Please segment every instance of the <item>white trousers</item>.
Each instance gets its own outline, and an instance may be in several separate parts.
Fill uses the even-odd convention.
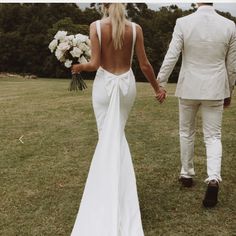
[[[208,182],[214,179],[218,181],[218,182],[222,181],[221,176],[221,165],[222,151],[221,134],[221,130],[223,107],[223,100],[197,100],[183,99],[179,98],[179,128],[180,140],[181,162],[182,166],[180,176],[188,178],[192,177],[195,174],[193,161],[194,157],[194,149],[195,127],[195,121],[198,110],[201,109],[203,128],[204,140],[206,148],[207,164],[207,170],[208,178],[204,181],[208,183]]]

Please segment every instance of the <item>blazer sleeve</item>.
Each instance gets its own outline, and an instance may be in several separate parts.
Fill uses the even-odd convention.
[[[172,35],[172,39],[169,45],[169,47],[157,77],[161,86],[165,86],[165,85],[168,81],[169,77],[173,70],[175,65],[177,62],[181,52],[183,48],[183,34],[181,30],[180,23],[179,19],[177,19],[173,34]]]
[[[230,89],[231,94],[233,90],[235,85],[236,79],[236,28],[234,22],[233,24],[233,33],[229,43],[229,46],[226,59],[226,65],[228,76],[229,83]]]

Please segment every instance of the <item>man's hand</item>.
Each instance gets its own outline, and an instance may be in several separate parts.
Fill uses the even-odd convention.
[[[229,98],[225,98],[224,101],[224,108],[228,108],[230,106],[231,102],[231,97],[227,97]]]
[[[163,87],[159,87],[161,88],[156,92],[155,96],[157,100],[161,103],[163,103],[167,95],[166,96],[166,92],[164,88]]]

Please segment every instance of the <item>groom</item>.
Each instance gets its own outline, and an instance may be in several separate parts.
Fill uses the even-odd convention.
[[[192,187],[193,183],[192,177],[195,175],[193,162],[194,154],[195,121],[198,110],[201,109],[202,121],[207,160],[207,171],[208,177],[205,182],[208,184],[203,203],[204,207],[214,207],[217,203],[218,190],[221,179],[221,160],[222,156],[221,129],[223,108],[230,105],[232,93],[235,84],[236,76],[236,32],[234,22],[227,19],[217,14],[213,7],[213,3],[198,3],[198,10],[194,13],[184,17],[177,19],[171,42],[163,63],[159,72],[158,77],[160,84],[164,85],[167,81],[182,51],[182,64],[177,86],[176,91],[176,95],[179,99],[179,131],[180,139],[181,161],[182,166],[180,176],[180,181],[183,187]]]

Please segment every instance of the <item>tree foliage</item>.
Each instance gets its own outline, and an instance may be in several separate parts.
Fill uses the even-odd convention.
[[[48,45],[58,30],[64,30],[72,34],[80,33],[89,35],[89,25],[94,21],[101,18],[101,13],[99,4],[93,4],[88,8],[81,10],[75,3],[60,4],[56,3],[46,4],[25,3],[25,4],[5,4],[0,4],[0,53],[1,57],[0,62],[0,71],[22,73],[30,73],[45,77],[65,77],[69,76],[69,70],[67,69],[57,61],[54,55],[49,52]],[[152,10],[144,3],[127,3],[127,12],[129,19],[141,25],[144,35],[146,52],[150,61],[153,66],[156,73],[157,73],[161,65],[171,39],[176,19],[189,14],[196,10],[196,6],[192,4],[191,9],[185,11],[181,9],[176,5],[171,5],[166,7],[162,7],[157,11]],[[133,68],[138,80],[145,80],[139,68],[138,63],[136,58],[134,58]],[[171,76],[170,81],[176,82],[180,66],[180,62],[178,62]],[[221,12],[217,12],[222,15],[236,22],[236,18],[229,13]]]

